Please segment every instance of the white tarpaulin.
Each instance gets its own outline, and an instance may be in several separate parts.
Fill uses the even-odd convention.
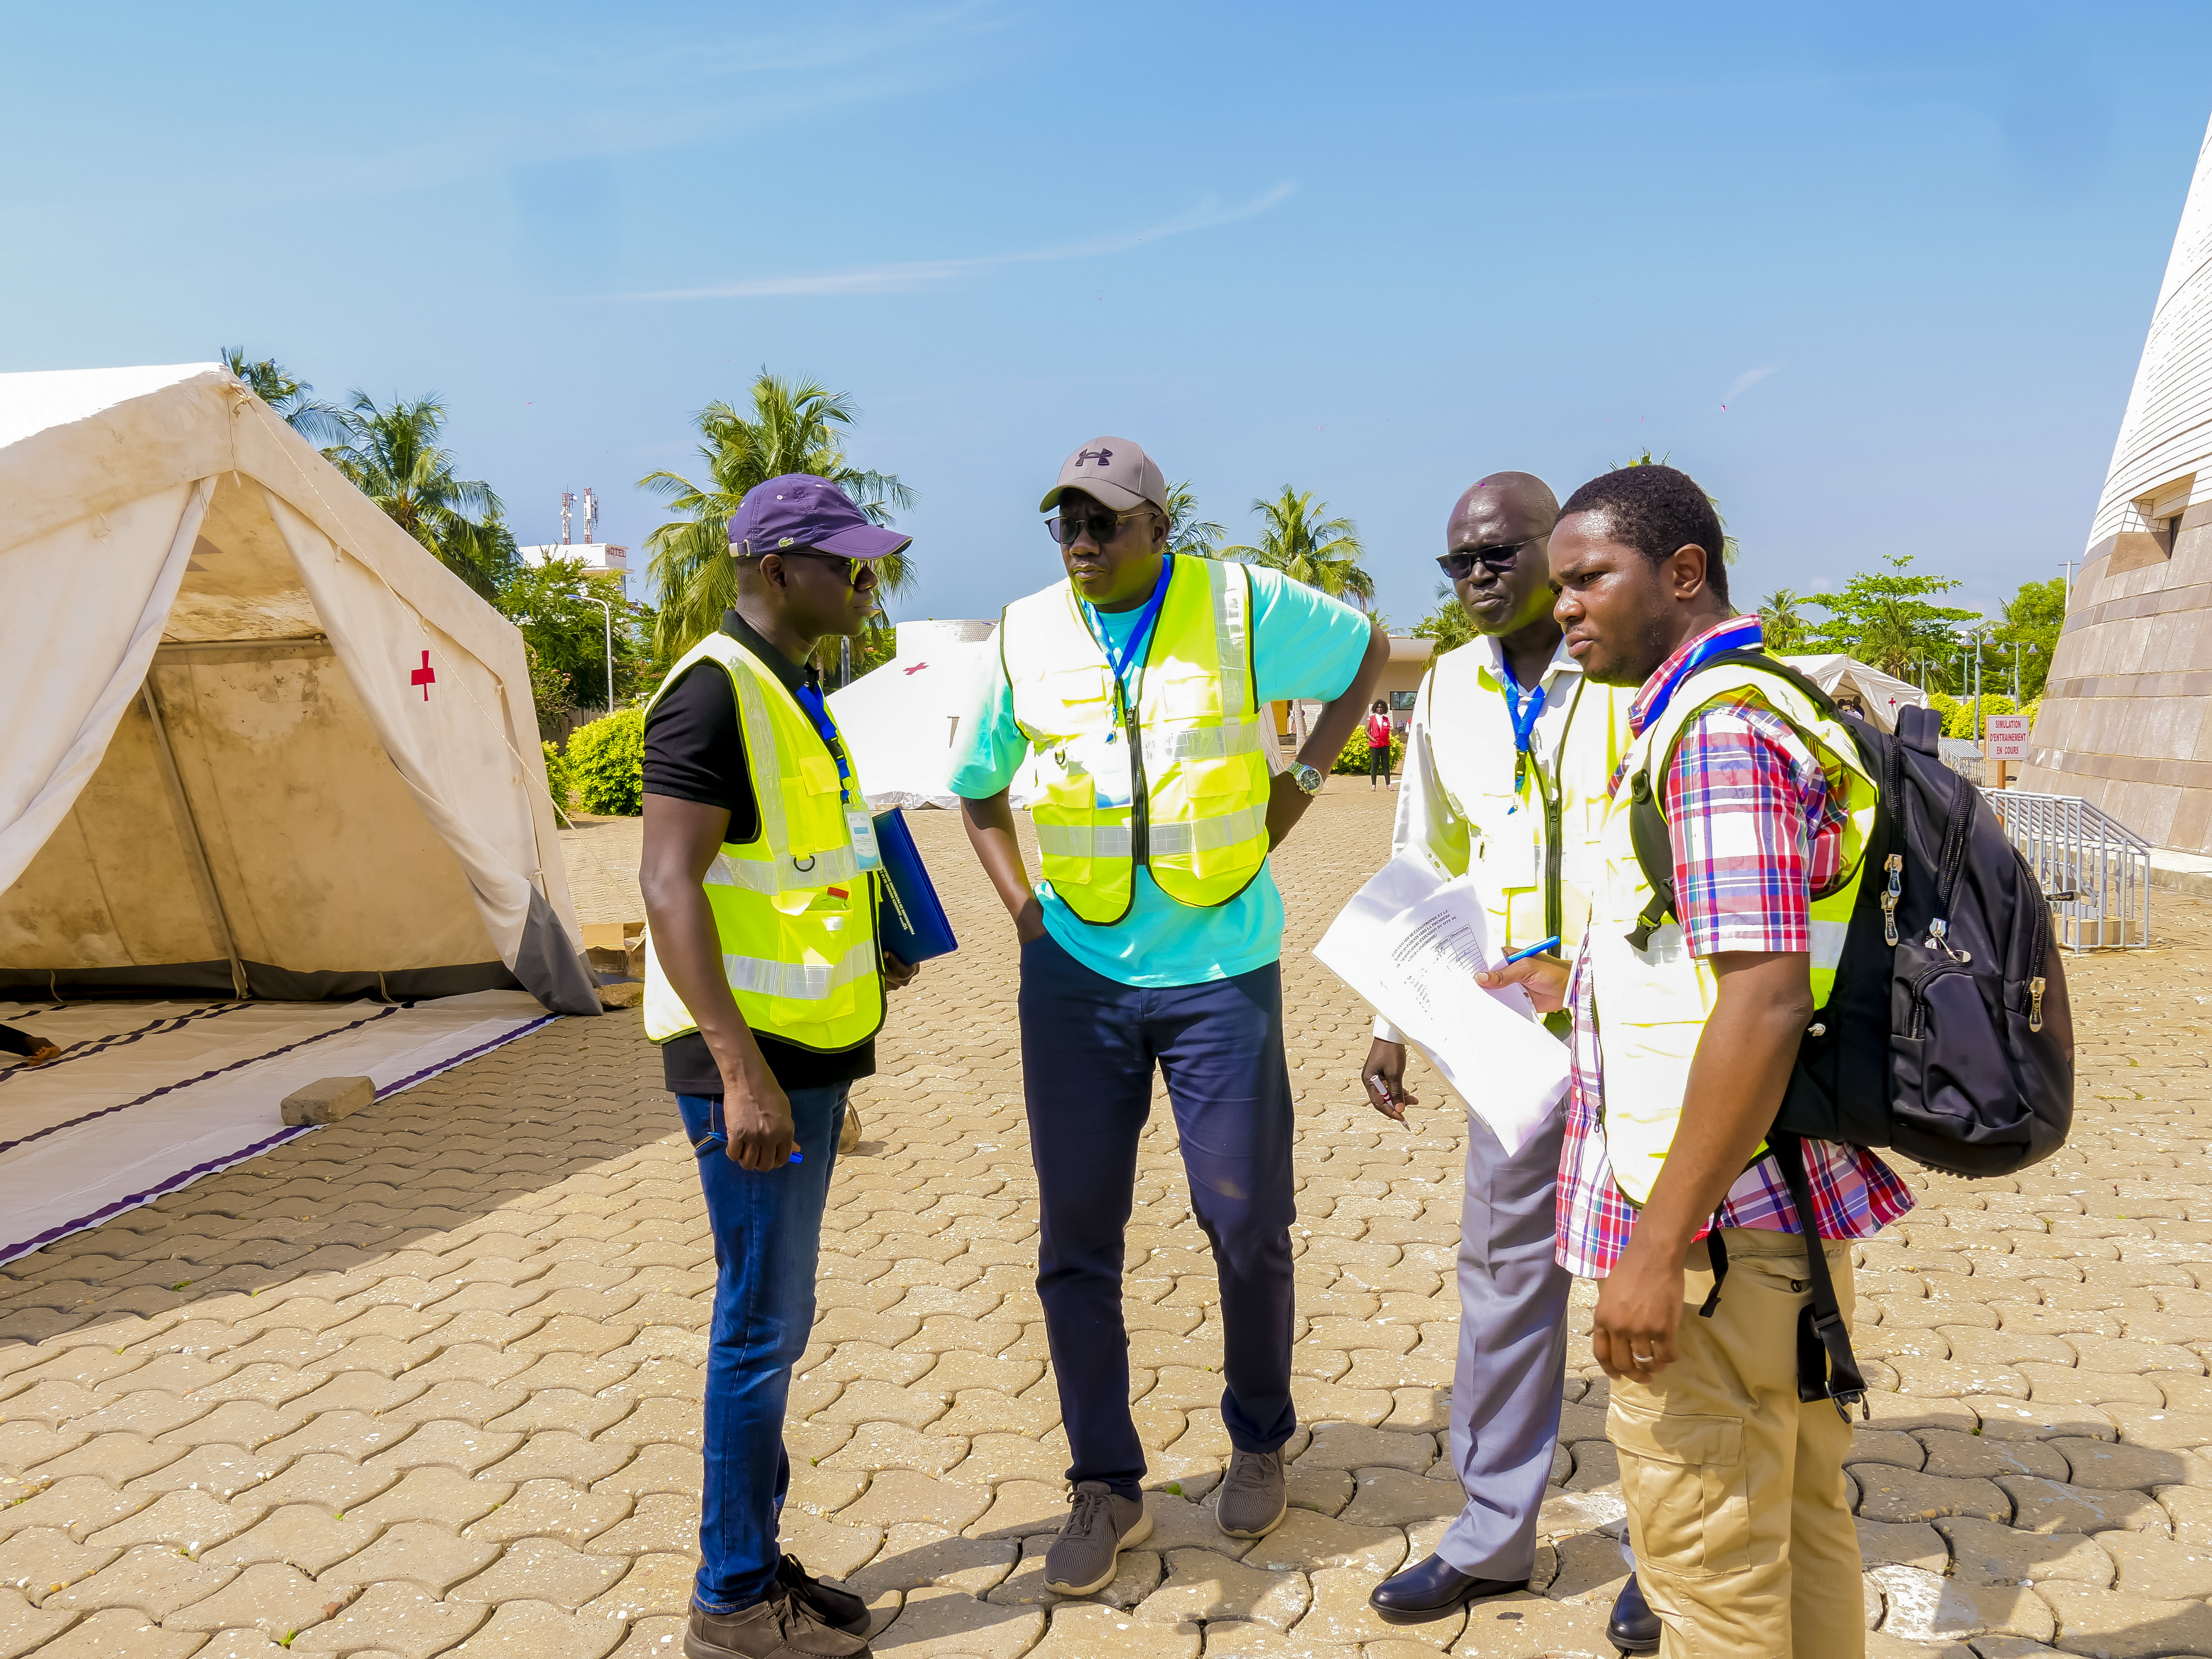
[[[549,1023],[551,1018],[524,992],[483,992],[404,1006],[364,1002],[105,1001],[11,1008],[9,1016],[65,1052],[45,1067],[0,1066],[0,1263],[312,1131],[283,1125],[280,1104],[285,1094],[325,1076],[369,1076],[380,1099]]]
[[[1925,706],[1925,697],[1916,686],[1842,653],[1788,655],[1782,659],[1804,672],[1832,696],[1856,694],[1868,717],[1883,732],[1894,732],[1898,713],[1903,708]]]
[[[950,787],[950,775],[972,734],[993,673],[998,669],[995,622],[933,620],[898,624],[896,657],[827,698],[870,803],[876,810],[928,805],[950,808],[958,804]]]
[[[599,1011],[560,861],[520,635],[219,365],[0,375],[0,599],[14,653],[0,736],[0,996],[46,997],[122,991],[297,1000],[368,995],[404,1000],[520,986],[559,1013]]]

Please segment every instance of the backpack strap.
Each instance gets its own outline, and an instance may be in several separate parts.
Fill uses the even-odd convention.
[[[1675,897],[1671,834],[1655,794],[1648,767],[1626,780],[1631,796],[1630,827],[1633,850],[1645,883],[1654,894],[1626,937],[1637,951],[1647,951],[1651,935],[1674,911]],[[1832,698],[1802,672],[1762,651],[1739,649],[1717,653],[1698,670],[1731,665],[1752,666],[1786,680],[1809,700],[1824,716],[1841,716]],[[1684,684],[1695,682],[1695,673]]]
[[[1870,1420],[1864,1379],[1857,1366],[1817,1227],[1801,1136],[1773,1129],[1767,1139],[1784,1174],[1807,1243],[1810,1296],[1800,1316],[1797,1346],[1800,1401],[1832,1400],[1844,1422],[1850,1422],[1850,1405],[1857,1402],[1864,1417]]]

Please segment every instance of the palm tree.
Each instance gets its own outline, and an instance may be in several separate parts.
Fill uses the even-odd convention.
[[[488,600],[513,559],[513,539],[501,520],[502,503],[486,483],[458,478],[452,453],[438,445],[447,412],[434,392],[410,400],[398,397],[382,409],[364,392],[355,391],[350,409],[341,413],[345,441],[323,452],[336,466],[395,522]]]
[[[657,526],[644,539],[660,600],[654,633],[654,652],[664,661],[672,661],[722,625],[724,612],[735,602],[735,574],[728,548],[726,523],[748,490],[769,478],[794,472],[819,476],[836,484],[877,524],[890,522],[891,507],[911,507],[915,495],[895,476],[854,467],[847,460],[836,428],[851,426],[858,414],[847,394],[832,394],[817,381],[797,383],[772,375],[764,368],[752,386],[750,417],[718,399],[696,416],[709,483],[702,485],[671,471],[658,471],[640,480],[640,486],[666,498],[672,511],[688,516]],[[904,553],[877,561],[880,590],[887,598],[908,585],[914,572]]]
[[[1767,647],[1777,653],[1787,653],[1795,650],[1808,627],[1798,609],[1800,597],[1784,586],[1768,595],[1760,604],[1759,613]]]
[[[312,398],[313,386],[293,378],[271,358],[247,362],[243,345],[222,348],[222,361],[254,393],[298,432],[317,445],[342,443],[349,434],[343,410],[334,405]]]
[[[1312,491],[1298,492],[1286,483],[1275,501],[1255,500],[1251,509],[1263,516],[1265,532],[1261,544],[1223,548],[1218,556],[1263,565],[1364,610],[1371,605],[1374,591],[1372,579],[1358,562],[1364,553],[1353,523],[1346,518],[1326,519],[1327,505],[1316,501]]]
[[[1224,526],[1216,522],[1198,520],[1195,497],[1188,481],[1170,485],[1166,495],[1169,521],[1168,552],[1196,558],[1218,556],[1218,545],[1227,533]]]

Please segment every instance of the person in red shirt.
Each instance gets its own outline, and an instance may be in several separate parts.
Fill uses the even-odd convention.
[[[1369,744],[1370,790],[1376,787],[1376,780],[1379,775],[1386,787],[1395,788],[1391,778],[1392,724],[1385,700],[1378,698],[1373,703],[1364,727]]]

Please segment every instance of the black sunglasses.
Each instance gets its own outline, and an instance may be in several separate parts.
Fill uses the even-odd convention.
[[[1139,508],[1116,514],[1098,508],[1078,517],[1063,514],[1043,520],[1048,534],[1060,547],[1071,547],[1087,531],[1094,543],[1102,546],[1118,534],[1121,523],[1146,509]]]
[[[1496,574],[1504,574],[1514,568],[1522,550],[1532,544],[1536,538],[1531,538],[1516,543],[1489,546],[1474,550],[1455,551],[1437,557],[1437,563],[1454,580],[1463,579],[1471,574],[1478,562]]]
[[[836,575],[850,587],[858,588],[862,585],[861,579],[864,574],[873,577],[876,574],[872,562],[803,548],[780,548],[772,550],[785,557],[799,556],[818,560],[831,567]]]

